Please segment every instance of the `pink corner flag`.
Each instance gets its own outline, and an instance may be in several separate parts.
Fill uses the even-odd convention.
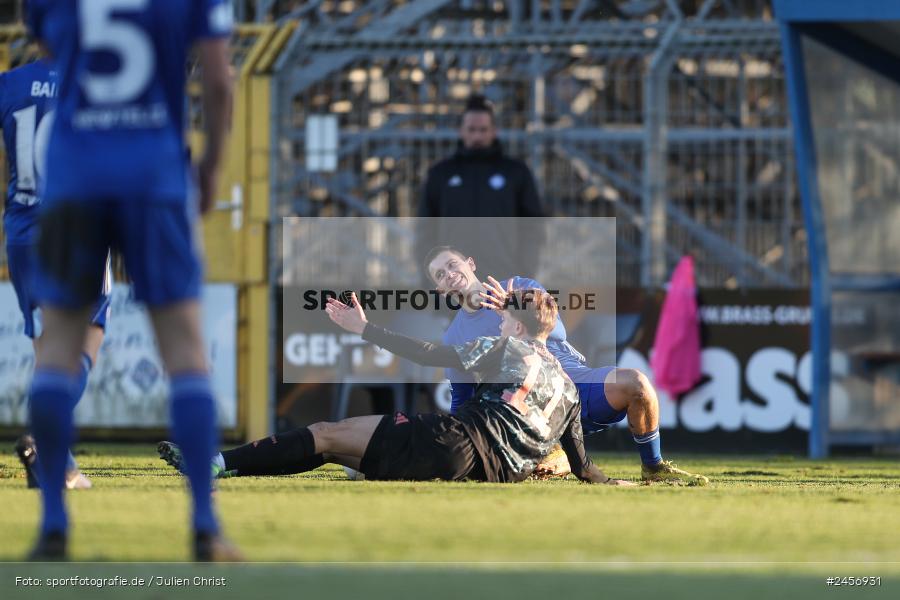
[[[685,255],[679,262],[673,274],[660,316],[654,343],[654,351],[651,361],[651,367],[656,385],[670,394],[674,398],[692,388],[701,378],[701,355],[696,283],[695,279],[693,258]]]

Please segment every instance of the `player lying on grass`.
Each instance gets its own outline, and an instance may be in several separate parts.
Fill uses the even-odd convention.
[[[709,479],[677,468],[672,462],[663,460],[661,453],[659,427],[659,406],[656,393],[646,376],[637,370],[612,367],[593,368],[588,366],[584,357],[567,341],[564,324],[558,317],[548,336],[546,347],[559,361],[568,376],[575,382],[581,403],[581,419],[586,435],[604,430],[626,418],[642,461],[642,479],[646,481],[680,480],[697,485],[707,484]],[[476,266],[475,259],[450,246],[437,246],[426,255],[425,264],[428,275],[440,293],[462,295],[466,300],[443,335],[442,343],[453,345],[464,344],[480,337],[497,335],[501,322],[495,306],[481,305],[482,296],[489,305],[511,291],[529,288],[544,289],[536,280],[515,276],[501,282],[490,277],[483,283],[475,276]],[[475,394],[476,386],[470,374],[451,367],[446,369],[446,375],[451,383],[452,396],[451,413],[455,412]],[[541,465],[541,471],[555,473],[566,472],[563,456]]]
[[[475,374],[479,382],[475,395],[461,406],[455,415],[437,414],[369,416],[349,418],[335,423],[321,422],[221,453],[212,468],[219,474],[266,475],[296,473],[310,470],[330,461],[361,471],[369,480],[470,480],[496,482],[518,482],[527,478],[556,443],[560,442],[574,473],[582,481],[619,485],[635,485],[606,477],[585,454],[580,419],[581,412],[576,388],[544,344],[557,318],[557,308],[552,296],[539,290],[515,291],[509,309],[500,311],[500,336],[485,337],[457,346],[436,345],[404,336],[369,323],[354,294],[351,307],[331,298],[325,310],[336,324],[398,355],[425,365],[449,367]],[[160,457],[181,471],[182,462],[179,448],[167,441],[159,444]]]

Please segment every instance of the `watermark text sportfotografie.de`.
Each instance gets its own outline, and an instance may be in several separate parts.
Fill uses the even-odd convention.
[[[482,305],[482,299],[477,291],[467,293],[455,291],[443,293],[436,290],[408,289],[363,289],[354,291],[362,308],[367,311],[412,309],[420,311],[449,309],[454,311],[462,308],[477,309]],[[556,303],[560,311],[567,310],[597,310],[597,294],[592,292],[568,292],[562,295],[559,290],[546,290]],[[336,298],[349,306],[352,293],[348,290],[337,291],[326,289],[310,289],[303,292],[301,306],[302,310],[323,310],[329,298]],[[527,291],[522,296],[521,301],[514,296],[510,296],[506,301],[506,307],[516,309],[526,308],[533,298]]]

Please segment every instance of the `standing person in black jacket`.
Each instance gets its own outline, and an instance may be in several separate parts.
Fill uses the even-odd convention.
[[[422,260],[429,249],[439,244],[467,247],[471,243],[481,249],[477,255],[491,257],[491,264],[482,265],[487,273],[537,272],[537,260],[544,240],[543,221],[539,218],[545,216],[531,171],[523,161],[505,155],[498,139],[494,112],[491,103],[482,96],[469,97],[460,125],[460,139],[454,155],[433,165],[428,172],[418,216],[432,218],[421,220],[417,238],[417,257]],[[522,219],[480,219],[486,217],[517,217]]]

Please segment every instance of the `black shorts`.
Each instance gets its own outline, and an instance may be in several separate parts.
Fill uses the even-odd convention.
[[[360,464],[360,471],[370,480],[428,480],[437,479],[455,481],[466,479],[484,481],[485,477],[482,462],[469,436],[458,419],[450,415],[422,414],[412,417],[399,413],[384,416],[373,434]]]

